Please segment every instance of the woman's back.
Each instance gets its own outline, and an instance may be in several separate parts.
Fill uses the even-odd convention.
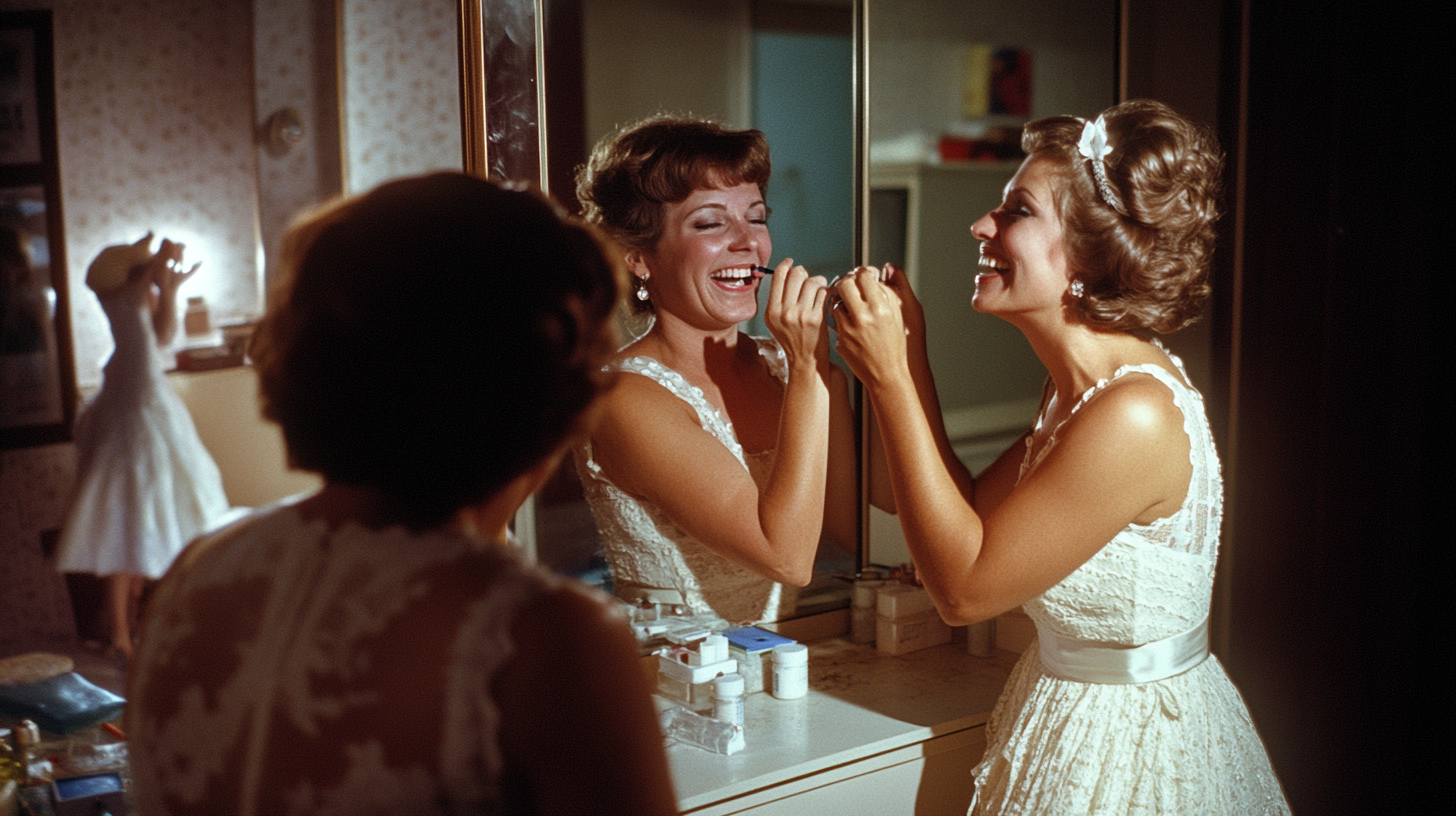
[[[128,724],[134,738],[169,747],[167,754],[140,753],[132,759],[146,813],[217,812],[219,802],[236,802],[241,813],[465,813],[501,803],[503,765],[497,738],[500,715],[491,684],[516,650],[510,630],[519,607],[558,587],[557,582],[525,564],[515,550],[444,531],[411,534],[399,526],[375,531],[350,523],[333,530],[322,520],[306,520],[296,507],[286,506],[236,524],[191,547],[157,591],[157,613],[147,623],[136,668]],[[165,683],[152,673],[165,667]]]

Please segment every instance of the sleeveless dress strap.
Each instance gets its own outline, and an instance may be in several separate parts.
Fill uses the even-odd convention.
[[[737,440],[730,420],[708,401],[701,389],[691,383],[679,373],[651,357],[639,356],[615,361],[605,366],[605,370],[637,374],[648,377],[691,406],[697,414],[700,424],[732,453],[743,464],[744,454],[741,446]]]
[[[737,439],[731,421],[708,400],[701,389],[691,383],[679,373],[652,357],[636,356],[613,361],[605,366],[603,370],[639,374],[650,378],[693,407],[699,418],[700,424],[733,453],[738,460],[747,467],[744,451]],[[752,337],[758,352],[769,372],[781,382],[787,383],[788,371],[786,357],[780,346],[771,338]]]
[[[1034,434],[1044,428],[1049,400],[1044,386],[1042,405],[1033,427],[1033,434],[1026,437],[1026,449],[1019,472],[1018,481],[1043,460],[1057,442],[1062,428],[1094,397],[1114,381],[1130,373],[1141,373],[1151,375],[1173,391],[1175,402],[1185,417],[1185,429],[1188,423],[1188,413],[1183,400],[1190,395],[1201,404],[1201,395],[1190,385],[1191,381],[1180,358],[1170,352],[1155,338],[1152,344],[1165,354],[1185,381],[1181,382],[1161,366],[1154,364],[1133,364],[1121,366],[1108,378],[1100,379],[1083,393],[1065,417],[1050,431],[1050,436],[1033,458],[1032,453]]]

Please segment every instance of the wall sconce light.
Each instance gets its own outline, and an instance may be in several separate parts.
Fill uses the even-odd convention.
[[[271,155],[280,157],[287,154],[295,146],[302,142],[305,136],[305,129],[303,121],[297,109],[291,106],[279,109],[272,113],[260,127],[259,140]]]

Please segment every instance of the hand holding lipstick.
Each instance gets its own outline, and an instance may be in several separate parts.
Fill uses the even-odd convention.
[[[786,354],[791,368],[800,362],[815,365],[828,362],[828,339],[825,307],[830,296],[829,284],[823,276],[810,276],[802,265],[794,265],[792,258],[785,258],[774,271],[768,302],[764,313],[765,323]]]

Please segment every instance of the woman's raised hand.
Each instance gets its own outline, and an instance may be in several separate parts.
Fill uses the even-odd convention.
[[[924,342],[924,313],[902,270],[887,264],[883,271],[870,267],[859,267],[835,282],[838,351],[858,378],[869,384],[883,382],[898,372],[908,372],[908,343],[912,334],[917,342]]]
[[[196,263],[189,269],[183,272],[183,258],[185,250],[185,244],[175,242],[164,238],[157,252],[148,263],[150,277],[164,295],[174,295],[180,286],[197,272],[201,263]]]
[[[821,276],[810,276],[804,267],[794,265],[791,258],[786,258],[778,264],[772,279],[769,298],[765,312],[765,323],[786,354],[790,366],[809,361],[827,363],[829,349],[825,316],[830,291],[826,279]]]

